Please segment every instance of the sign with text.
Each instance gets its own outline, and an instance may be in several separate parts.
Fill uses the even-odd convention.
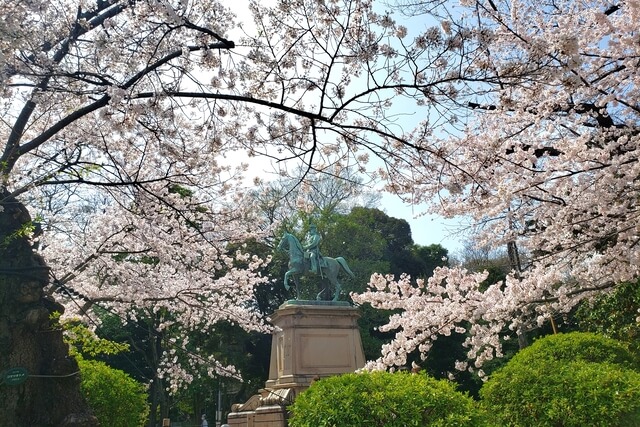
[[[12,368],[7,370],[3,372],[2,376],[2,380],[4,384],[9,385],[17,385],[21,384],[26,381],[28,377],[28,373],[27,369],[21,367]]]

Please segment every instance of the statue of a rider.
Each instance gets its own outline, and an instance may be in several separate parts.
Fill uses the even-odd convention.
[[[319,245],[322,239],[321,235],[318,233],[317,228],[313,223],[310,227],[307,237],[303,246],[305,253],[305,258],[309,259],[311,266],[310,271],[316,274],[321,274],[321,264],[322,256],[319,251]]]

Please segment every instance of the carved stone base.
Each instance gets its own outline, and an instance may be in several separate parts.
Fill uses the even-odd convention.
[[[273,390],[261,389],[258,395],[254,395],[245,404],[236,404],[232,406],[232,411],[228,416],[227,423],[231,426],[240,427],[283,427],[287,425],[286,422],[287,414],[286,407],[293,403],[294,393],[294,389],[283,389]]]
[[[296,396],[310,386],[313,381],[328,376],[352,372],[363,367],[365,360],[357,320],[359,316],[358,310],[345,302],[303,301],[294,300],[283,304],[271,318],[276,330],[273,335],[269,378],[259,395],[255,395],[245,403],[233,405],[232,410],[228,417],[228,424],[232,427],[286,427],[287,407],[293,403]]]

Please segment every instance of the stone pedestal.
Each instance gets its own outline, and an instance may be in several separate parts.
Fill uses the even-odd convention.
[[[234,405],[228,417],[228,424],[232,427],[286,427],[287,406],[315,380],[332,375],[353,372],[363,367],[365,361],[357,322],[359,311],[345,302],[301,301],[294,300],[283,304],[271,318],[276,330],[273,335],[270,364],[269,378],[263,389],[244,404]]]

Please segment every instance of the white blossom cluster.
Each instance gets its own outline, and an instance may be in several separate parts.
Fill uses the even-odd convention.
[[[383,349],[383,356],[374,366],[403,365],[408,352],[417,349],[425,354],[436,337],[461,326],[467,333],[468,358],[478,367],[491,358],[499,356],[506,329],[523,332],[549,322],[550,317],[567,313],[580,301],[611,290],[624,281],[637,281],[640,271],[640,221],[638,199],[640,188],[640,81],[637,58],[640,54],[637,21],[640,16],[640,2],[556,1],[551,9],[538,2],[522,0],[507,2],[465,2],[476,19],[443,23],[443,31],[469,35],[464,43],[474,54],[459,57],[451,100],[469,107],[465,116],[460,109],[448,109],[449,124],[458,123],[458,132],[448,135],[429,131],[430,122],[405,135],[413,144],[396,144],[399,158],[389,176],[389,188],[415,202],[432,202],[432,212],[449,217],[460,215],[470,218],[480,247],[500,248],[511,244],[520,254],[511,258],[513,272],[505,281],[480,292],[477,277],[456,269],[438,271],[428,282],[411,285],[407,276],[397,281],[379,276],[372,277],[369,291],[353,298],[360,303],[368,302],[376,307],[400,309],[401,313],[392,316],[385,330],[399,330],[394,341]],[[410,163],[412,174],[399,170]],[[441,96],[439,105],[453,105]]]
[[[211,366],[215,375],[236,375],[231,368],[222,367],[189,347],[189,335],[194,332],[203,333],[214,330],[219,321],[232,322],[248,330],[270,331],[268,325],[255,309],[253,298],[254,287],[269,280],[259,272],[270,260],[257,257],[240,249],[229,251],[228,245],[256,235],[237,231],[242,222],[236,218],[241,209],[198,212],[189,205],[193,200],[177,198],[167,205],[167,199],[176,196],[158,189],[152,194],[139,194],[125,206],[119,204],[106,207],[103,212],[93,216],[83,230],[68,230],[79,241],[72,241],[59,235],[44,236],[42,253],[57,271],[69,272],[69,276],[59,277],[71,288],[87,300],[69,301],[66,315],[88,315],[94,319],[93,311],[86,308],[106,308],[126,321],[135,322],[139,319],[152,322],[156,333],[175,337],[160,365],[161,373],[173,392],[190,382],[200,366]],[[250,231],[250,225],[245,224],[243,228]]]

